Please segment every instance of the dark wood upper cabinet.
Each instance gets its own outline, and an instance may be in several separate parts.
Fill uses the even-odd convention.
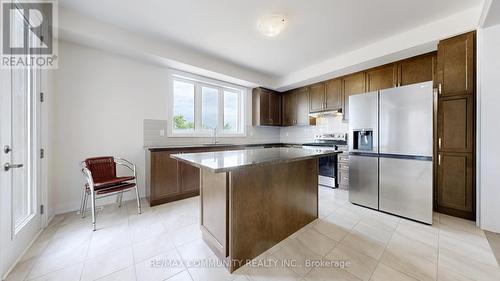
[[[306,125],[311,125],[309,115],[309,111],[310,107],[309,102],[309,87],[304,87],[287,92],[283,96],[283,126]]]
[[[275,92],[274,92],[270,94],[270,102],[269,106],[270,116],[271,120],[270,121],[271,125],[276,126],[281,126],[282,120],[282,114],[281,109],[282,111],[282,104],[281,106],[282,99],[281,94],[279,94]]]
[[[436,203],[436,208],[438,211],[468,219],[475,220],[475,199],[473,154],[469,153],[456,153],[444,152],[438,154],[437,182]]]
[[[332,79],[326,82],[326,109],[329,110],[338,110],[342,108],[342,79],[338,78],[336,79]]]
[[[287,92],[283,95],[283,123],[282,121],[283,126],[292,126],[295,124],[296,114],[296,91],[292,90]]]
[[[468,94],[473,94],[475,86],[474,87],[475,68],[474,64],[475,60],[475,32],[471,32],[441,41],[439,41],[438,48],[437,85],[439,90],[440,96],[446,96]]]
[[[254,88],[252,92],[252,109],[253,111],[252,122],[254,126],[281,126],[281,95],[277,92],[262,88]]]
[[[418,83],[435,80],[435,75],[437,64],[437,52],[431,52],[433,53],[423,55],[408,59],[402,61],[398,63],[398,86],[403,86]]]
[[[348,112],[349,106],[349,96],[366,92],[365,81],[365,72],[359,72],[342,78],[343,105],[343,120],[348,120],[349,110]]]
[[[308,87],[302,87],[304,88],[299,88],[296,93],[297,97],[296,98],[296,120],[295,124],[298,125],[310,125],[309,120],[309,97],[310,93]]]
[[[366,71],[366,91],[368,92],[395,87],[397,86],[397,64],[389,64]]]
[[[463,95],[462,96],[444,97],[439,99],[438,104],[438,139],[437,139],[439,151],[459,152],[473,152],[474,148],[474,100],[472,95]]]
[[[316,112],[325,110],[326,106],[326,100],[325,95],[326,93],[325,88],[325,84],[323,83],[316,83],[318,84],[314,84],[309,87],[310,107],[310,112]]]

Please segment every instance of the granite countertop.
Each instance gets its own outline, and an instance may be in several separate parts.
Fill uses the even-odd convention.
[[[280,147],[274,147],[272,148],[260,148],[241,150],[210,152],[174,154],[170,157],[182,161],[199,168],[205,168],[217,173],[230,171],[258,165],[283,163],[311,159],[331,155],[336,155],[342,153],[342,151],[336,151],[329,148],[302,148]]]
[[[236,147],[241,146],[245,147],[264,146],[268,146],[291,145],[302,145],[302,143],[253,143],[233,144],[229,144],[218,143],[216,144],[174,144],[170,145],[152,146],[145,146],[144,148],[151,151],[155,151],[168,150],[176,149],[195,148],[206,148],[227,147]]]

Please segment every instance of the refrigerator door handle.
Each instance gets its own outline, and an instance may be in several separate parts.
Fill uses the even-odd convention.
[[[383,158],[399,159],[406,160],[413,160],[428,161],[432,161],[432,156],[416,155],[412,155],[396,154],[392,154],[382,153],[378,155],[380,156],[378,157]]]

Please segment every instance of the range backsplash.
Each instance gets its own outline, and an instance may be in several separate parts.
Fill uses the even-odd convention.
[[[280,130],[280,142],[289,143],[303,143],[312,142],[314,139],[314,135],[318,134],[333,133],[348,133],[349,125],[348,123],[342,121],[342,115],[330,116],[326,116],[317,118],[317,126],[302,126],[282,127]]]

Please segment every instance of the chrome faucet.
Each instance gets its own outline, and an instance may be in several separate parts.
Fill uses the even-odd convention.
[[[217,127],[214,127],[213,130],[213,144],[217,144],[218,143],[217,138]]]

